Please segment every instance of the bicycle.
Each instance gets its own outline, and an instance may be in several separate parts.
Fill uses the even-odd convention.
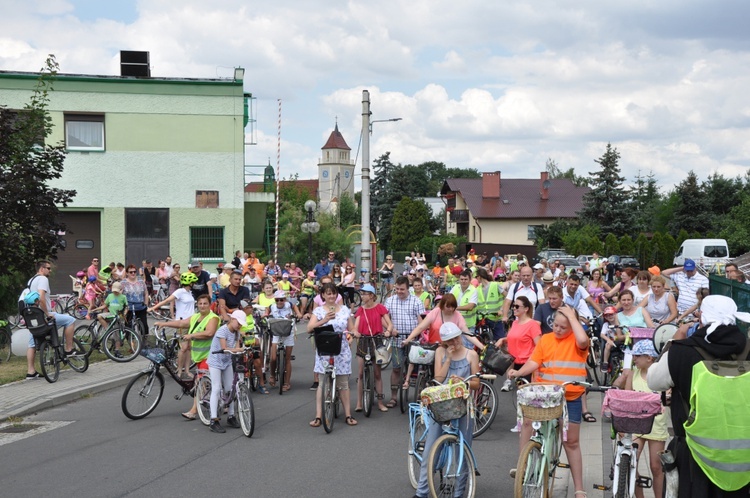
[[[477,438],[489,429],[496,417],[498,412],[499,398],[493,382],[496,374],[483,365],[481,365],[481,373],[487,375],[492,375],[493,377],[489,379],[480,376],[480,387],[472,392],[474,408],[474,425],[472,434],[473,438]]]
[[[12,341],[11,326],[8,321],[0,320],[0,363],[10,361],[11,354],[12,350]]]
[[[589,354],[586,361],[589,378],[595,381],[598,386],[604,383],[605,374],[601,371],[600,366],[602,359],[603,351],[603,347],[601,343],[601,323],[599,319],[601,315],[588,319],[588,326],[587,334],[589,337]]]
[[[279,394],[282,395],[284,391],[283,386],[289,384],[291,372],[287,377],[287,370],[291,370],[291,366],[286,357],[286,348],[285,341],[296,329],[296,319],[278,319],[270,318],[266,320],[270,336],[278,337],[278,341],[276,345],[276,355],[275,370],[272,369],[279,386]]]
[[[382,303],[393,293],[392,288],[389,290],[388,286],[393,284],[387,284],[385,279],[393,279],[393,271],[379,271],[380,282],[379,289],[379,302]]]
[[[413,361],[410,361],[418,367],[412,373],[413,379],[410,379],[410,387],[414,385],[414,392],[412,398],[415,402],[420,402],[420,394],[428,385],[429,381],[434,378],[434,367],[433,363],[434,355],[434,351],[438,348],[439,344],[431,344],[429,345],[421,345],[420,347],[425,350],[432,352],[432,355],[425,356],[425,362],[429,357],[429,362],[420,364]]]
[[[82,325],[75,329],[74,336],[80,343],[87,358],[96,350],[103,352],[110,360],[122,363],[131,361],[138,356],[142,347],[142,336],[130,329],[125,327],[120,314],[116,314],[105,330],[101,331],[101,326],[94,313],[92,322],[88,325]]]
[[[65,355],[64,345],[60,343],[57,326],[54,318],[49,318],[43,310],[37,307],[26,307],[22,314],[29,331],[34,338],[39,355],[41,373],[50,384],[58,381],[61,364],[68,365],[75,371],[81,373],[87,371],[89,364],[88,355],[87,357],[79,340],[73,339],[75,351],[73,355]]]
[[[265,315],[268,308],[257,304],[252,304],[255,325],[260,341],[260,347],[262,358],[262,370],[261,374],[264,376],[264,380],[268,380],[266,377],[270,371],[270,353],[272,344],[271,337]]]
[[[562,445],[558,418],[563,415],[563,406],[565,402],[565,386],[570,384],[591,387],[587,382],[566,382],[562,384],[526,383],[518,389],[518,403],[521,407],[523,418],[532,420],[533,435],[520,452],[515,474],[514,494],[515,498],[539,497],[546,498],[551,496],[557,467],[568,468],[568,464],[562,464],[559,460]]]
[[[645,476],[637,476],[638,458],[638,443],[634,443],[634,434],[647,434],[651,431],[654,419],[662,410],[660,394],[620,390],[616,388],[603,386],[598,388],[588,388],[589,391],[605,392],[605,400],[603,405],[605,409],[611,411],[611,436],[613,443],[613,460],[610,473],[612,486],[594,484],[594,489],[605,491],[611,489],[614,498],[635,498],[635,487],[652,488],[652,478]]]
[[[50,301],[51,309],[60,314],[64,314],[70,301],[77,297],[77,294],[58,294],[56,295],[50,295]]]
[[[342,297],[343,303],[346,307],[350,308],[353,312],[361,306],[361,295],[359,290],[355,288],[351,287],[339,287],[339,293]]]
[[[153,296],[151,302],[156,303],[160,303],[167,299],[168,295],[167,291],[170,284],[154,283],[153,290]],[[163,306],[147,313],[149,316],[157,320],[170,320],[172,315],[169,306]]]
[[[335,420],[339,415],[340,403],[339,395],[336,386],[335,357],[339,355],[341,351],[342,334],[333,332],[332,327],[324,327],[315,328],[312,334],[314,336],[316,349],[319,356],[327,356],[328,358],[321,382],[322,395],[321,400],[322,424],[326,433],[332,433]],[[322,333],[326,333],[325,338]]]
[[[366,352],[363,358],[364,362],[363,369],[362,383],[360,387],[362,392],[363,410],[366,417],[370,417],[375,400],[376,394],[380,400],[384,395],[376,393],[375,380],[375,364],[382,367],[383,363],[383,358],[379,355],[377,351],[379,347],[376,341],[376,336],[361,336],[359,340],[364,340],[370,342],[371,348],[366,349]],[[380,347],[387,346],[388,343],[381,343]]]

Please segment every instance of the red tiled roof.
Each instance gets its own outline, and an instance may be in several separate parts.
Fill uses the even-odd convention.
[[[446,179],[441,190],[441,195],[451,192],[459,192],[464,199],[471,214],[478,219],[499,218],[506,219],[529,218],[574,218],[583,207],[583,196],[591,189],[587,187],[577,187],[568,179],[552,179],[548,200],[542,200],[540,195],[541,187],[539,178],[533,179],[506,179],[501,179],[500,198],[482,198],[482,179]]]
[[[289,180],[282,180],[280,183],[280,187],[284,187],[292,184],[296,184],[298,189],[303,189],[309,192],[310,198],[317,200],[318,196],[319,181],[316,179],[310,179],[306,180],[297,180],[293,181]],[[259,192],[263,192],[264,182],[253,182],[246,185],[244,191],[256,193]],[[275,194],[275,185],[273,194]]]
[[[339,132],[337,123],[334,130],[330,135],[328,140],[321,150],[330,149],[336,149],[351,150],[344,139],[341,133]]]

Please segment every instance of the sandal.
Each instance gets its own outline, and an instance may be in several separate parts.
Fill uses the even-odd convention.
[[[289,391],[291,387],[290,384],[284,384],[282,387],[282,391],[285,392]]]
[[[322,422],[321,418],[316,417],[313,421],[309,422],[309,425],[312,427],[320,427],[322,423]]]
[[[271,387],[276,387],[276,381],[275,377],[271,376],[269,378],[269,383]]]
[[[392,399],[388,401],[385,406],[389,408],[395,408],[397,405],[397,401],[394,399]]]
[[[582,413],[582,419],[587,422],[593,423],[597,422],[597,420],[592,414],[592,413],[587,411]]]
[[[360,407],[358,407],[353,411],[357,412],[361,412],[364,410]]]
[[[579,490],[574,492],[574,496],[578,495],[582,495],[585,498],[587,497],[587,493],[585,491]]]
[[[358,424],[358,422],[353,417],[349,416],[350,417],[346,417],[345,420],[346,424],[350,426],[354,426]]]
[[[196,419],[196,414],[195,414],[188,412],[184,412],[186,413],[181,413],[181,416],[185,418],[186,419],[191,421]]]
[[[384,406],[383,407],[379,407],[379,411],[383,412],[387,412],[389,411],[388,407]]]

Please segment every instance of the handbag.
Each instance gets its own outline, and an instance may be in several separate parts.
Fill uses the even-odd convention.
[[[504,375],[507,370],[514,364],[515,357],[509,353],[505,348],[498,349],[494,344],[490,343],[486,349],[484,358],[482,362],[488,368],[499,375]]]

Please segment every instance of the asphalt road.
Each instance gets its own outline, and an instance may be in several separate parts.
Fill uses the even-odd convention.
[[[24,418],[23,423],[33,424],[47,421],[70,422],[66,425],[49,430],[39,429],[24,439],[8,439],[8,434],[0,434],[0,479],[3,496],[149,497],[156,496],[256,496],[355,497],[413,496],[407,472],[408,418],[396,408],[386,413],[374,412],[370,419],[357,412],[358,427],[347,427],[340,416],[331,435],[307,425],[314,416],[314,392],[309,391],[313,359],[311,343],[301,334],[296,341],[292,391],[281,396],[276,392],[266,396],[254,394],[257,428],[252,438],[246,438],[239,429],[227,429],[227,434],[214,434],[199,421],[186,421],[178,414],[189,409],[192,398],[173,399],[180,389],[168,378],[161,404],[145,419],[133,422],[123,415],[120,406],[123,387]],[[481,474],[477,481],[477,496],[511,496],[513,482],[507,474],[517,459],[518,438],[508,430],[516,421],[509,395],[500,392],[500,411],[492,427],[473,443]]]

